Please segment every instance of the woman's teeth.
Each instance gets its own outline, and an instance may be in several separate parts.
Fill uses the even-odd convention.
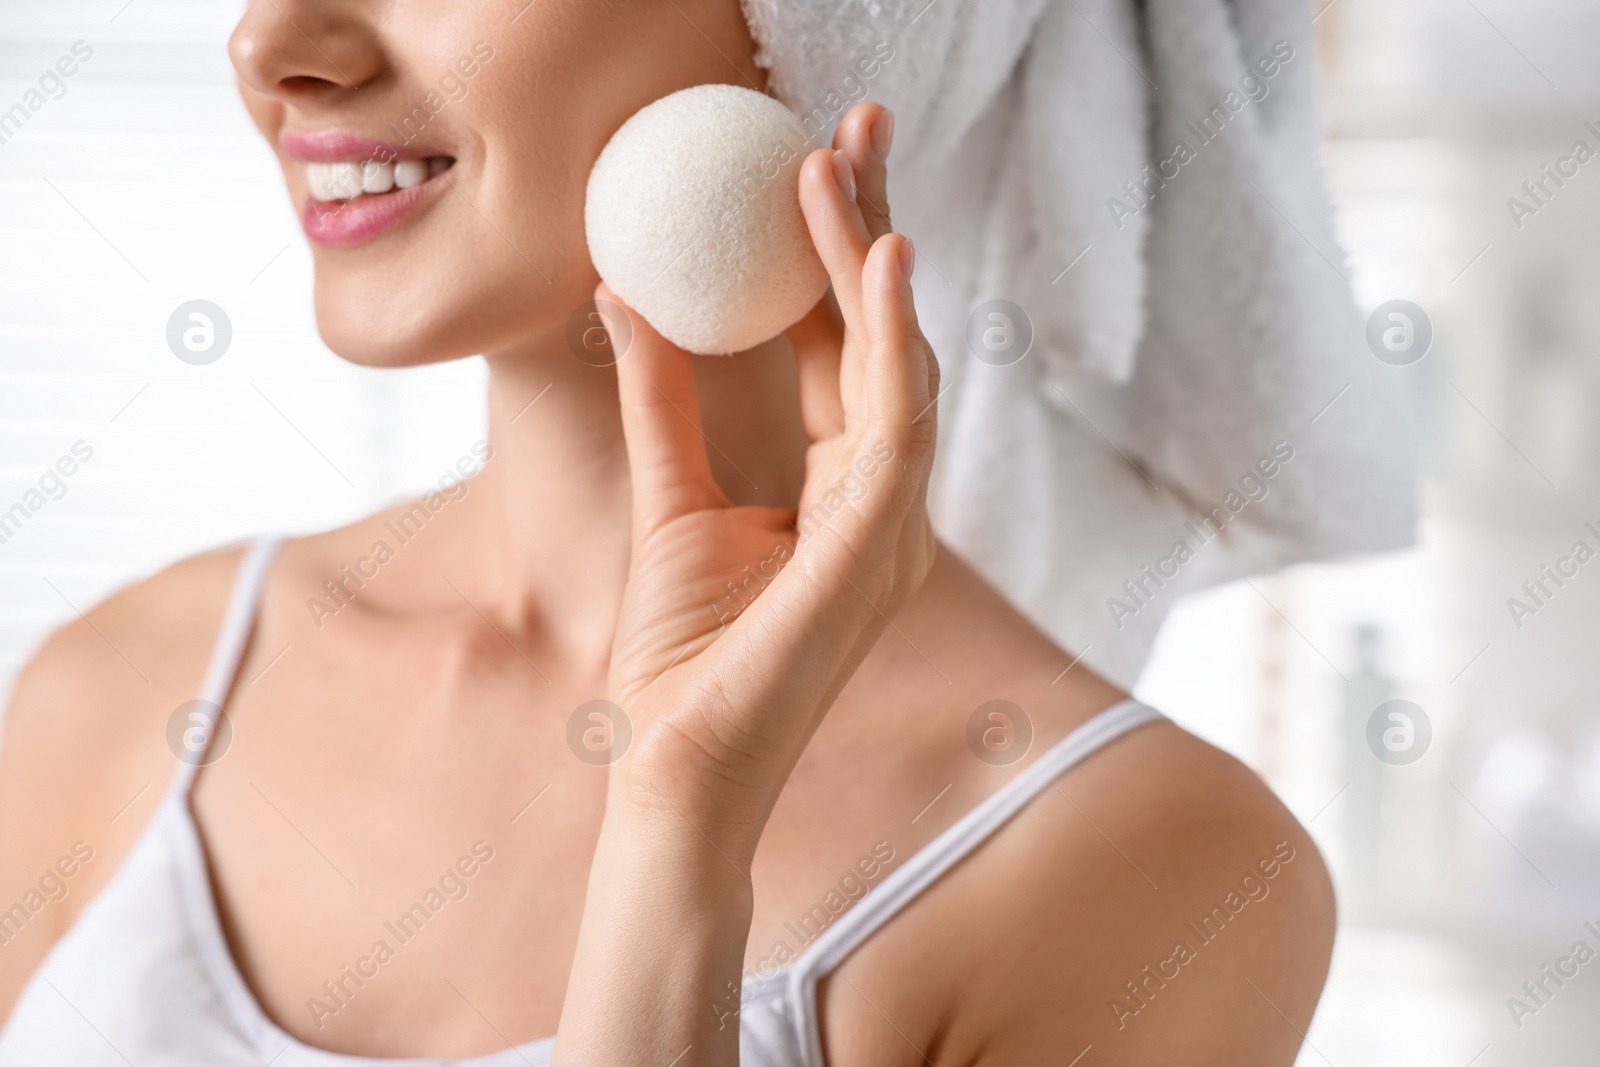
[[[311,196],[319,201],[353,200],[367,194],[382,194],[394,189],[407,189],[421,184],[429,178],[450,168],[455,161],[449,157],[439,156],[421,160],[414,159],[383,163],[377,161],[324,163],[306,162],[306,176]]]

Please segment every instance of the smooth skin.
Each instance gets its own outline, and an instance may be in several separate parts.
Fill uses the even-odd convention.
[[[794,930],[877,853],[877,881],[1070,730],[1123,697],[1035,628],[930,534],[925,506],[938,374],[910,302],[907,240],[889,229],[886,182],[891,121],[877,104],[861,104],[802,168],[802,206],[834,292],[786,337],[733,360],[687,357],[633,316],[633,345],[615,369],[591,368],[566,348],[567,320],[597,289],[582,243],[582,181],[608,135],[642,104],[693,83],[764,84],[736,0],[542,0],[531,6],[251,2],[231,45],[247,107],[272,144],[281,129],[341,128],[376,137],[477,40],[496,56],[421,136],[455,160],[452,194],[367,246],[315,250],[319,326],[343,357],[386,367],[488,352],[491,460],[343,609],[319,620],[307,608],[410,502],[339,530],[290,541],[275,565],[230,709],[235,738],[224,758],[202,770],[192,799],[231,949],[263,1010],[304,1043],[369,1056],[471,1056],[556,1033],[558,1063],[736,1063],[737,978],[802,945]],[[1326,873],[1305,831],[1247,768],[1171,725],[1142,727],[1074,769],[843,963],[820,991],[826,1057],[833,1066],[1065,1062],[1089,1046],[1084,1064],[1291,1064],[1326,975],[1335,912]],[[0,907],[9,907],[80,839],[96,850],[69,887],[0,950],[0,1013],[127,855],[176,767],[164,736],[172,709],[195,696],[241,555],[232,548],[186,560],[118,594],[51,637],[19,678],[0,747]],[[318,1016],[307,1004],[478,840],[495,849],[468,888],[335,1014]],[[1131,1018],[1109,1007],[1282,841],[1295,852],[1269,887]],[[574,707],[602,696],[627,708],[634,737],[621,761],[599,768],[575,758],[565,737]],[[967,716],[996,697],[1025,708],[1036,736],[1023,761],[993,767],[967,750]],[[862,458],[888,450],[860,494],[802,541],[792,526]],[[715,608],[729,580],[783,548],[787,564],[734,621]],[[303,169],[283,159],[291,198],[304,202]]]

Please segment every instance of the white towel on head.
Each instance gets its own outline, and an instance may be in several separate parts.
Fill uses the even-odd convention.
[[[1312,26],[1300,0],[743,0],[773,91],[826,140],[848,104],[870,96],[897,113],[890,191],[897,226],[918,244],[917,308],[946,374],[932,505],[939,533],[1065,645],[1112,679],[1131,686],[1174,596],[1213,582],[1326,555],[1408,544],[1414,522],[1414,474],[1409,435],[1383,366],[1364,345],[1318,164]],[[992,298],[1021,307],[1034,336],[1028,356],[1008,367],[977,358],[967,340],[969,315]],[[1209,512],[1222,535],[1211,539],[1194,523]]]

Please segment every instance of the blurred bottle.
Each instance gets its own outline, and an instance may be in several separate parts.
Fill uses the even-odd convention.
[[[1357,626],[1353,634],[1357,664],[1347,687],[1340,731],[1343,777],[1349,784],[1342,799],[1346,848],[1346,876],[1341,883],[1341,910],[1353,918],[1371,922],[1386,904],[1381,861],[1383,853],[1385,765],[1374,756],[1367,743],[1367,722],[1375,709],[1395,695],[1395,683],[1383,670],[1384,641],[1381,629],[1369,623]]]

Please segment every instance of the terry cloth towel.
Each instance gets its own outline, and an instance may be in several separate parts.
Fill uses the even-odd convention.
[[[1409,430],[1388,372],[1366,347],[1318,164],[1313,27],[1304,0],[743,0],[771,88],[824,144],[853,102],[876,98],[897,113],[890,191],[897,227],[917,242],[916,306],[946,375],[931,507],[939,534],[1083,661],[1126,687],[1134,682],[1174,598],[1205,585],[1328,555],[1396,548],[1412,540],[1416,477]]]

